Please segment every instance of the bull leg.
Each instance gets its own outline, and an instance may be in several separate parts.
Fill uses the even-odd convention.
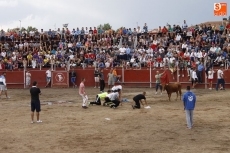
[[[178,98],[178,91],[176,93],[177,95],[176,102]]]
[[[180,99],[181,101],[182,94],[181,90],[179,91],[180,95]]]
[[[171,94],[168,94],[169,100],[170,102],[171,100]]]

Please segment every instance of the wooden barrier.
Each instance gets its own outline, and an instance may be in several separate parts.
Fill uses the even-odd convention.
[[[58,87],[56,88],[60,87],[58,88],[62,87],[66,87],[65,88],[69,87],[69,72],[65,71],[52,71],[51,83],[51,87]]]
[[[155,79],[156,71],[159,71],[161,74],[164,70],[160,69],[156,70],[155,69],[150,71],[149,69],[145,68],[146,69],[136,70],[117,68],[117,74],[122,75],[121,82],[125,87],[150,87],[154,88],[155,86]],[[6,79],[8,88],[23,88],[24,86],[25,79],[24,78],[25,76],[24,71],[6,71]],[[75,69],[77,75],[76,80],[76,84],[79,85],[81,81],[81,77],[86,79],[85,85],[88,87],[92,87],[95,85],[94,78],[94,68],[87,68],[83,69],[81,68],[77,68],[79,69]],[[31,81],[37,81],[39,87],[45,87],[46,83],[46,73],[45,73],[47,69],[37,70],[32,70],[34,69],[30,70],[31,75]],[[188,76],[186,70],[184,74],[185,75],[184,77],[180,76],[179,78],[177,72],[174,73],[174,77],[175,79],[174,80],[171,73],[168,69],[167,72],[169,76],[170,82],[181,82],[184,89],[187,85],[191,85],[191,83]],[[226,88],[230,88],[230,70],[224,70],[224,76],[226,84]],[[207,87],[205,83],[205,73],[203,73],[203,83],[199,84],[197,84],[196,88],[201,88],[205,89],[205,85]],[[107,74],[108,74],[110,70],[108,69],[103,72],[105,77],[106,87],[107,85],[107,80],[108,82]],[[70,79],[69,78],[69,74],[65,71],[66,73],[65,77],[68,78],[68,82],[64,85],[65,87],[69,86],[68,83],[71,85]],[[213,87],[215,87],[217,80],[217,75],[215,72],[213,82]],[[57,70],[59,71],[54,71],[55,74],[59,72],[63,72],[63,70]]]

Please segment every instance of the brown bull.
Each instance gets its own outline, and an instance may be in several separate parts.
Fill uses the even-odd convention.
[[[163,91],[166,90],[169,98],[169,101],[171,101],[171,95],[174,91],[175,92],[177,93],[177,96],[176,101],[178,97],[178,91],[180,95],[180,101],[181,99],[181,94],[182,96],[181,88],[181,84],[179,83],[170,83],[168,84],[162,85],[163,89]]]

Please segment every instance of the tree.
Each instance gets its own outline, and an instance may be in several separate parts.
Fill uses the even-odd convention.
[[[35,31],[37,30],[37,28],[30,26],[28,26],[26,30],[28,31],[26,32]]]
[[[101,28],[103,30],[108,30],[112,29],[112,27],[109,23],[105,23],[104,25],[101,24],[96,28],[100,29]]]

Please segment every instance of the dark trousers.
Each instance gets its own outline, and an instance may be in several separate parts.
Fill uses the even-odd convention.
[[[156,83],[155,89],[156,87],[156,92],[157,92],[159,88],[160,88],[160,89],[162,93],[162,87],[160,83]]]
[[[104,91],[105,85],[105,81],[104,80],[100,80],[100,91]]]
[[[92,104],[101,105],[101,101],[99,96],[97,94],[95,102],[90,102],[90,104]]]
[[[221,84],[224,90],[225,88],[225,80],[223,79],[218,79],[217,81],[216,88],[217,92],[220,84]]]
[[[202,83],[202,75],[203,77],[202,72],[204,71],[197,71],[198,83]]]
[[[118,107],[120,103],[120,101],[118,100],[112,100],[112,102],[113,102],[115,107]]]
[[[140,105],[140,101],[135,99],[133,99],[135,103],[135,106],[134,107],[139,109],[141,106]]]

